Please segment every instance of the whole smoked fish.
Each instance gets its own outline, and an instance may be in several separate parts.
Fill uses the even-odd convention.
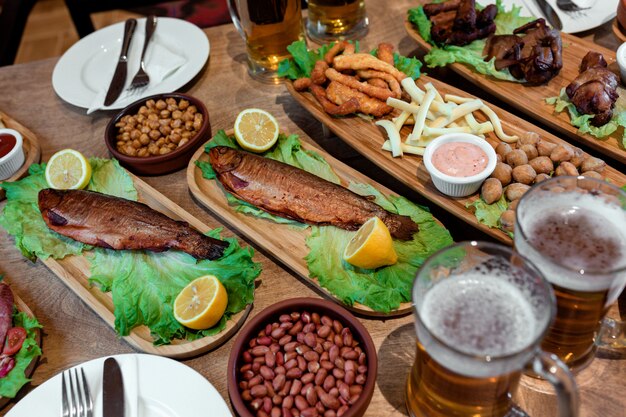
[[[412,221],[410,217],[391,213],[364,197],[360,196],[341,186],[332,183],[310,173],[287,164],[227,147],[219,146],[211,149],[209,153],[210,162],[219,180],[227,190],[239,198],[273,214],[310,224],[331,225],[349,230],[355,230],[372,217],[377,216],[384,222],[393,237],[402,240],[409,240],[418,229],[418,225]]]
[[[184,222],[174,220],[142,203],[136,202],[91,191],[42,189],[38,195],[38,205],[43,218],[49,228],[60,234],[86,244],[117,250],[148,250],[158,252],[170,249],[182,250],[198,259],[214,260],[221,257],[228,246],[226,242],[203,235]]]

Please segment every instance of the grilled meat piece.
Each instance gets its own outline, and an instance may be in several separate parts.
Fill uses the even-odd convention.
[[[424,5],[423,9],[427,17],[430,18],[433,16],[438,14],[456,10],[460,7],[461,0],[451,0],[441,3],[433,3]]]
[[[8,330],[12,327],[12,322],[14,302],[14,297],[11,288],[5,283],[0,283],[0,343],[3,347],[5,341]]]
[[[475,0],[462,0],[457,10],[453,25],[453,30],[458,31],[472,31],[476,26],[476,21],[477,15],[475,7]]]
[[[424,5],[424,11],[432,23],[431,28],[431,37],[436,44],[455,45],[461,46],[468,44],[475,40],[484,38],[495,32],[496,26],[494,22],[497,12],[497,7],[494,5],[489,5],[479,12],[475,7],[475,0],[452,0],[442,3],[434,3]]]
[[[409,217],[391,213],[366,198],[362,197],[343,187],[332,183],[307,172],[284,163],[227,147],[219,146],[210,150],[209,154],[210,162],[219,180],[226,189],[237,197],[273,214],[306,223],[320,225],[331,225],[349,230],[356,230],[371,217],[378,216],[387,226],[392,236],[398,239],[409,240],[418,229],[417,224]]]
[[[562,67],[562,46],[559,32],[547,26],[544,19],[537,19],[514,30],[514,35],[501,35],[491,36],[487,41],[483,52],[486,56],[485,60],[488,61],[495,57],[495,68],[499,70],[507,68],[516,79],[525,79],[528,84],[544,84],[557,75]]]
[[[176,221],[142,203],[132,201],[95,192],[80,190],[66,190],[42,189],[38,195],[38,203],[43,219],[51,230],[80,242],[101,247],[119,250],[148,250],[157,252],[173,249],[181,250],[199,259],[208,259],[213,260],[221,257],[228,246],[227,242],[205,236],[182,221]]]
[[[602,126],[610,121],[615,102],[619,96],[616,89],[619,83],[618,76],[606,68],[607,64],[602,55],[595,52],[589,52],[583,59],[580,66],[581,73],[566,88],[566,93],[579,112],[585,114],[595,114],[590,123],[595,126]]]

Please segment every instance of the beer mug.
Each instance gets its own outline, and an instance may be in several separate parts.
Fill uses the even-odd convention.
[[[408,379],[406,391],[406,405],[411,417],[494,417],[520,413],[512,402],[511,398],[524,370],[529,369],[547,379],[554,385],[559,397],[559,417],[578,417],[578,394],[575,382],[567,367],[554,355],[543,352],[538,347],[554,316],[555,301],[552,289],[533,265],[507,247],[483,242],[463,242],[441,250],[430,257],[419,271],[412,290],[417,338],[416,358]]]
[[[516,210],[515,245],[517,251],[535,264],[552,286],[556,295],[557,305],[556,318],[542,344],[542,348],[557,355],[574,371],[580,370],[590,363],[598,346],[626,347],[623,322],[604,318],[609,306],[614,303],[626,284],[626,192],[606,182],[584,177],[557,177],[538,184],[531,188],[521,199]]]
[[[311,39],[319,43],[340,39],[354,40],[362,38],[366,35],[368,28],[368,21],[365,11],[365,0],[307,0],[308,6],[308,16],[306,25],[307,33]]]
[[[301,7],[301,0],[228,0],[228,6],[232,21],[246,43],[248,67],[248,72],[252,77],[261,81],[279,84],[280,80],[276,75],[279,63],[290,56],[287,48],[292,42],[305,39],[302,22]]]

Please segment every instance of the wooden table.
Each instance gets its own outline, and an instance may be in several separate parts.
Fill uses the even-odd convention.
[[[207,66],[184,90],[204,101],[210,113],[213,132],[231,127],[239,110],[250,107],[260,107],[274,113],[284,131],[308,135],[334,155],[399,193],[421,204],[428,204],[425,200],[396,182],[336,138],[326,138],[320,125],[290,97],[284,86],[264,85],[251,80],[246,73],[244,43],[231,25],[206,29],[211,45],[211,54]],[[0,232],[0,269],[22,299],[29,305],[44,327],[43,348],[44,354],[33,376],[33,383],[21,392],[20,397],[67,367],[101,356],[132,352],[132,348],[123,341],[55,276],[39,262],[33,264],[22,256],[2,228]],[[84,110],[68,105],[55,95],[51,85],[51,75],[57,59],[50,59],[32,63],[0,68],[0,109],[30,128],[41,140],[44,161],[61,148],[71,147],[91,156],[108,157],[103,138],[104,129],[113,112],[98,112],[87,117]],[[412,316],[386,320],[362,319],[377,345],[380,364],[376,390],[366,416],[406,416],[404,405],[405,378],[414,358],[415,339]],[[590,367],[577,377],[581,390],[582,416],[626,416],[626,362],[623,357],[612,359],[610,353],[603,353]],[[369,48],[382,40],[396,44],[404,55],[420,54],[415,44],[405,33],[402,22],[412,2],[404,0],[388,2],[367,0],[371,31],[362,43]],[[264,266],[251,316],[276,301],[297,296],[318,296],[316,292],[300,281],[287,269],[273,262],[270,255],[257,251],[255,259]],[[188,191],[184,170],[170,175],[144,179],[151,185],[211,227],[221,226],[215,217],[194,202]],[[205,376],[227,400],[226,365],[233,339],[214,351],[182,362]],[[551,390],[543,392],[528,388],[530,382],[523,380],[519,401],[532,416],[549,416],[555,403]],[[489,238],[433,206],[433,212],[451,231],[456,240]],[[617,43],[608,24],[590,36],[609,47],[616,47]],[[462,88],[473,90],[461,78],[437,70],[437,75]],[[226,227],[229,235],[234,229]],[[0,412],[5,414],[10,406]]]

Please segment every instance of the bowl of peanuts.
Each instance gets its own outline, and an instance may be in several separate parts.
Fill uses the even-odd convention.
[[[208,112],[204,104],[196,98],[182,93],[166,93],[144,98],[127,106],[111,119],[105,131],[105,141],[110,153],[125,167],[136,174],[145,175],[160,175],[170,173],[186,167],[195,150],[211,136]]]
[[[267,416],[318,417],[360,417],[365,413],[373,394],[377,371],[376,348],[368,332],[359,320],[338,304],[318,298],[295,298],[282,301],[272,305],[259,313],[244,326],[236,340],[230,354],[227,373],[229,396],[237,415],[241,417]]]

